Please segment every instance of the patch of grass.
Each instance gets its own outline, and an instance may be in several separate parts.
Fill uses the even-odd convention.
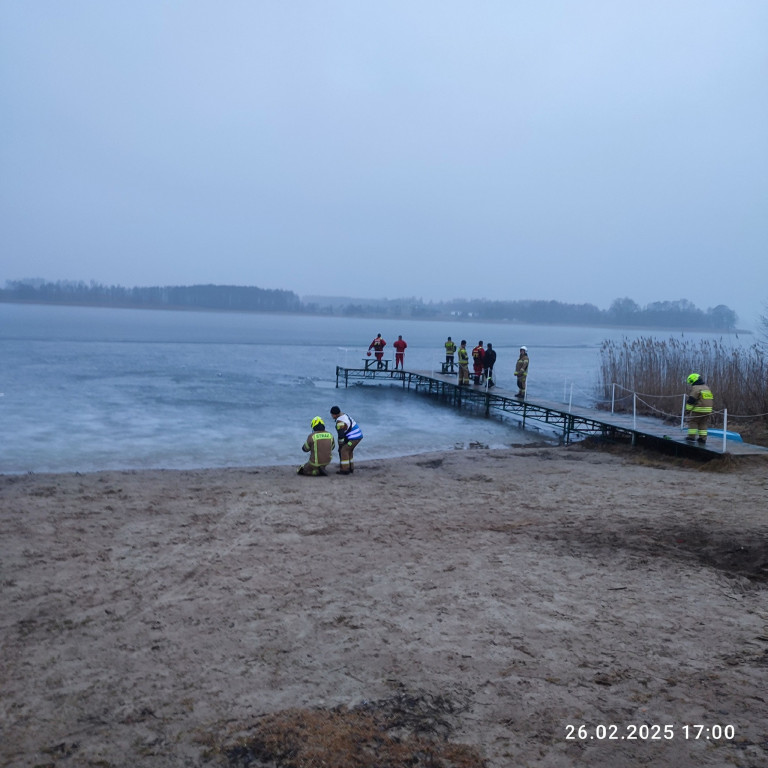
[[[220,744],[215,750],[230,768],[243,768],[257,766],[281,768],[319,768],[324,765],[339,768],[482,768],[487,765],[476,746],[452,743],[448,739],[453,730],[452,719],[459,707],[445,697],[416,694],[401,693],[388,699],[375,702],[365,702],[353,708],[342,706],[331,708],[293,708],[263,716],[241,736],[231,743]]]

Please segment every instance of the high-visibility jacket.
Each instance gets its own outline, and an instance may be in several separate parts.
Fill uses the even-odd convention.
[[[457,347],[454,341],[446,341],[445,345],[446,355],[454,355],[456,351]]]
[[[528,369],[529,361],[529,357],[526,355],[521,355],[517,362],[514,375],[517,377],[526,377]]]
[[[714,404],[714,397],[709,387],[702,383],[692,386],[686,402],[686,411],[690,413],[703,415],[712,413]]]
[[[310,453],[309,462],[312,466],[325,467],[331,462],[335,445],[335,441],[333,435],[327,431],[317,431],[310,434],[302,447],[302,451]]]
[[[469,359],[469,355],[468,350],[464,347],[459,347],[458,352],[458,361],[460,365],[465,364],[463,365],[468,365]]]
[[[336,419],[336,428],[341,445],[343,440],[353,440],[362,439],[363,435],[361,428],[352,417],[347,414],[341,413]]]

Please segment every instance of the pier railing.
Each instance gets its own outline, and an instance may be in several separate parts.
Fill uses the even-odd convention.
[[[711,440],[707,446],[692,445],[686,441],[682,431],[670,426],[659,419],[638,414],[636,403],[631,413],[617,413],[612,406],[611,412],[572,405],[572,398],[565,404],[539,399],[522,398],[504,389],[485,386],[459,385],[454,376],[448,376],[429,371],[378,369],[374,366],[351,368],[336,366],[336,386],[380,380],[435,398],[454,407],[469,408],[488,416],[495,412],[511,415],[525,428],[530,421],[550,432],[567,445],[574,437],[597,436],[611,440],[628,437],[632,444],[662,442],[667,446],[676,446],[676,452],[692,450],[721,453],[768,453],[768,448],[754,446],[728,439],[729,434],[724,427],[721,440]],[[727,426],[727,411],[723,415]]]

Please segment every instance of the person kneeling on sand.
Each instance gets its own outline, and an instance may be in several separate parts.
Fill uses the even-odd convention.
[[[331,462],[335,445],[334,435],[327,431],[324,423],[318,415],[312,419],[311,425],[312,431],[302,446],[302,451],[310,453],[310,457],[306,464],[299,467],[297,471],[298,474],[314,476],[326,476],[325,468]]]

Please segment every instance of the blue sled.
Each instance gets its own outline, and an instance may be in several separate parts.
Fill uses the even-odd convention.
[[[727,431],[725,434],[727,440],[732,440],[740,442],[743,442],[741,435],[738,433]],[[708,429],[708,436],[713,437],[722,438],[724,434],[723,429]]]

